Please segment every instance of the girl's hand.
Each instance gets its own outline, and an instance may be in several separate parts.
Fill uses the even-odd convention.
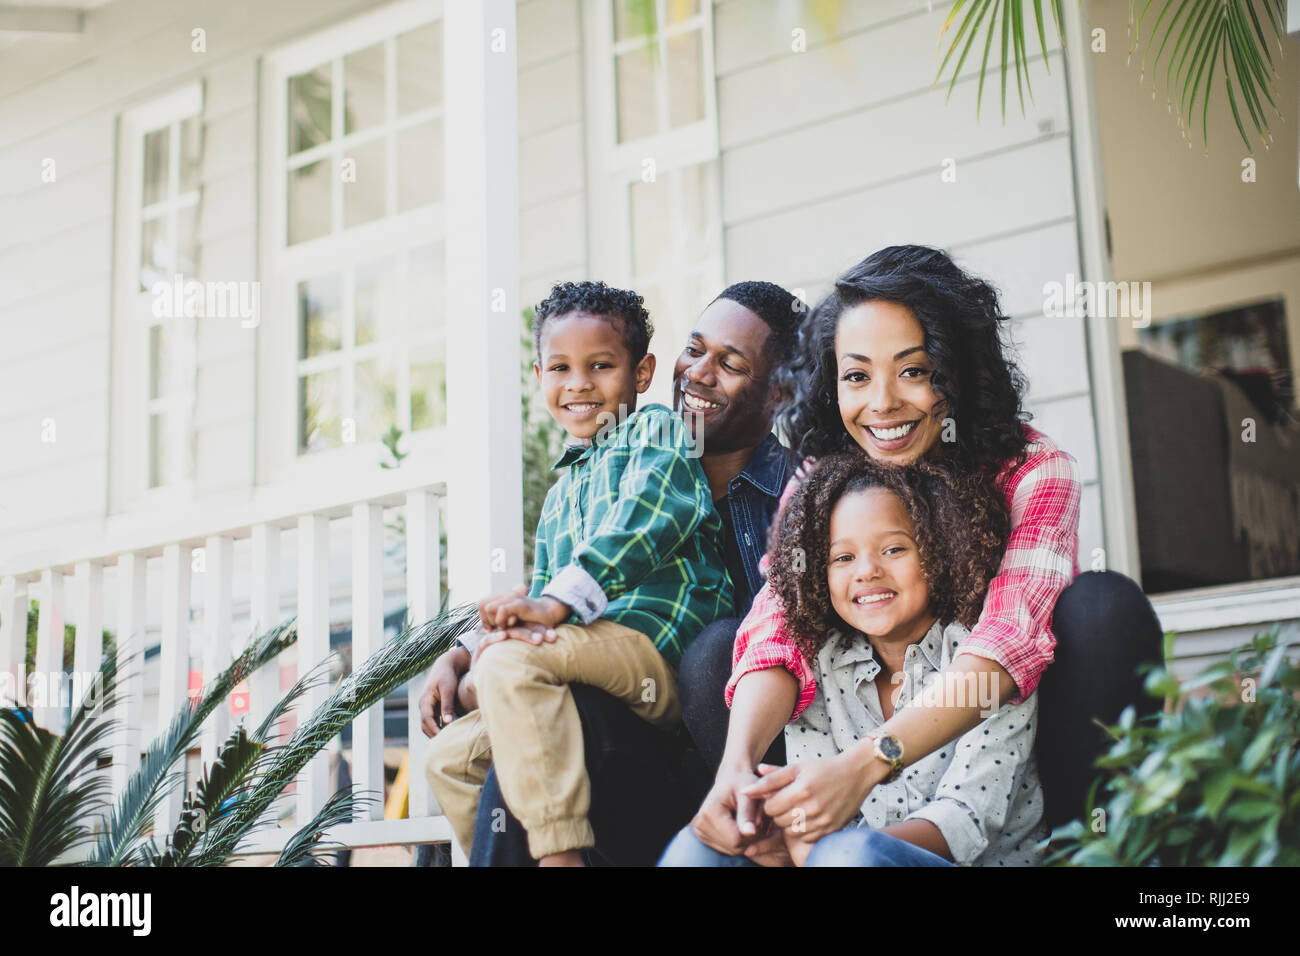
[[[746,857],[759,865],[769,867],[788,867],[794,865],[788,839],[784,832],[774,829],[770,834],[749,844],[742,850]]]
[[[785,852],[790,861],[789,865],[797,867],[803,867],[815,844],[805,841],[797,835],[784,831],[780,831],[785,843]]]
[[[824,836],[843,828],[857,814],[866,795],[877,780],[868,777],[851,759],[850,753],[803,762],[782,768],[760,763],[758,770],[763,779],[745,789],[743,794],[764,801],[764,810],[777,826],[809,844]]]

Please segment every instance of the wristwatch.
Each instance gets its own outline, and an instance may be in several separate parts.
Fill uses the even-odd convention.
[[[887,763],[891,768],[890,772],[883,782],[888,783],[894,781],[903,771],[903,747],[901,741],[895,736],[891,734],[882,734],[869,737],[874,745],[873,751],[875,757]]]

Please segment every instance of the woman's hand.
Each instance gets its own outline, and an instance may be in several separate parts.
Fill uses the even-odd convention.
[[[867,793],[883,776],[875,767],[865,768],[859,765],[853,751],[831,757],[816,759],[781,768],[761,763],[757,769],[764,778],[744,789],[744,796],[762,800],[765,812],[777,826],[808,843],[843,828],[858,812]],[[887,769],[882,761],[875,761],[883,771]]]
[[[714,784],[691,824],[697,837],[708,846],[720,852],[734,856],[740,854],[768,829],[768,821],[763,818],[758,803],[743,793],[745,788],[760,780],[753,771],[737,766],[721,767]]]
[[[745,847],[743,852],[747,858],[762,866],[771,867],[789,867],[794,865],[790,844],[790,839],[784,831],[773,828],[768,835],[756,840]],[[801,852],[803,858],[812,848],[796,840],[798,847],[805,848]]]

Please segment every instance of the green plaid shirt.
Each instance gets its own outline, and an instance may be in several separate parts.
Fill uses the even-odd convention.
[[[700,461],[690,456],[692,441],[681,419],[664,405],[651,404],[633,413],[590,446],[569,446],[553,467],[568,469],[547,494],[537,529],[535,558],[530,597],[553,594],[574,608],[574,618],[584,624],[603,617],[648,635],[672,666],[678,667],[685,647],[713,620],[733,614],[732,590],[720,547],[722,529]]]

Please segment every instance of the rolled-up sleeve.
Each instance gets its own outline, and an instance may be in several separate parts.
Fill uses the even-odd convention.
[[[932,801],[909,814],[906,819],[924,819],[935,825],[943,835],[953,860],[959,864],[970,864],[984,852],[1007,824],[1009,813],[1022,784],[1034,741],[1033,727],[1037,720],[1037,697],[1032,695],[1024,703],[1007,705],[958,740],[951,764],[940,779]]]
[[[799,649],[784,622],[784,609],[779,597],[766,582],[756,596],[749,613],[742,622],[738,630],[733,650],[733,670],[724,692],[725,703],[728,707],[732,706],[736,684],[748,673],[782,666],[799,681],[799,696],[790,721],[797,719],[813,700],[816,693],[816,679],[811,665]]]
[[[991,582],[979,620],[958,651],[992,660],[1004,668],[1016,683],[1017,695],[1010,701],[1016,704],[1032,694],[1053,657],[1056,641],[1050,625],[1056,601],[1076,573],[1081,488],[1074,458],[1052,447],[1031,456],[1008,481],[1011,529],[1008,545],[997,574]]]

